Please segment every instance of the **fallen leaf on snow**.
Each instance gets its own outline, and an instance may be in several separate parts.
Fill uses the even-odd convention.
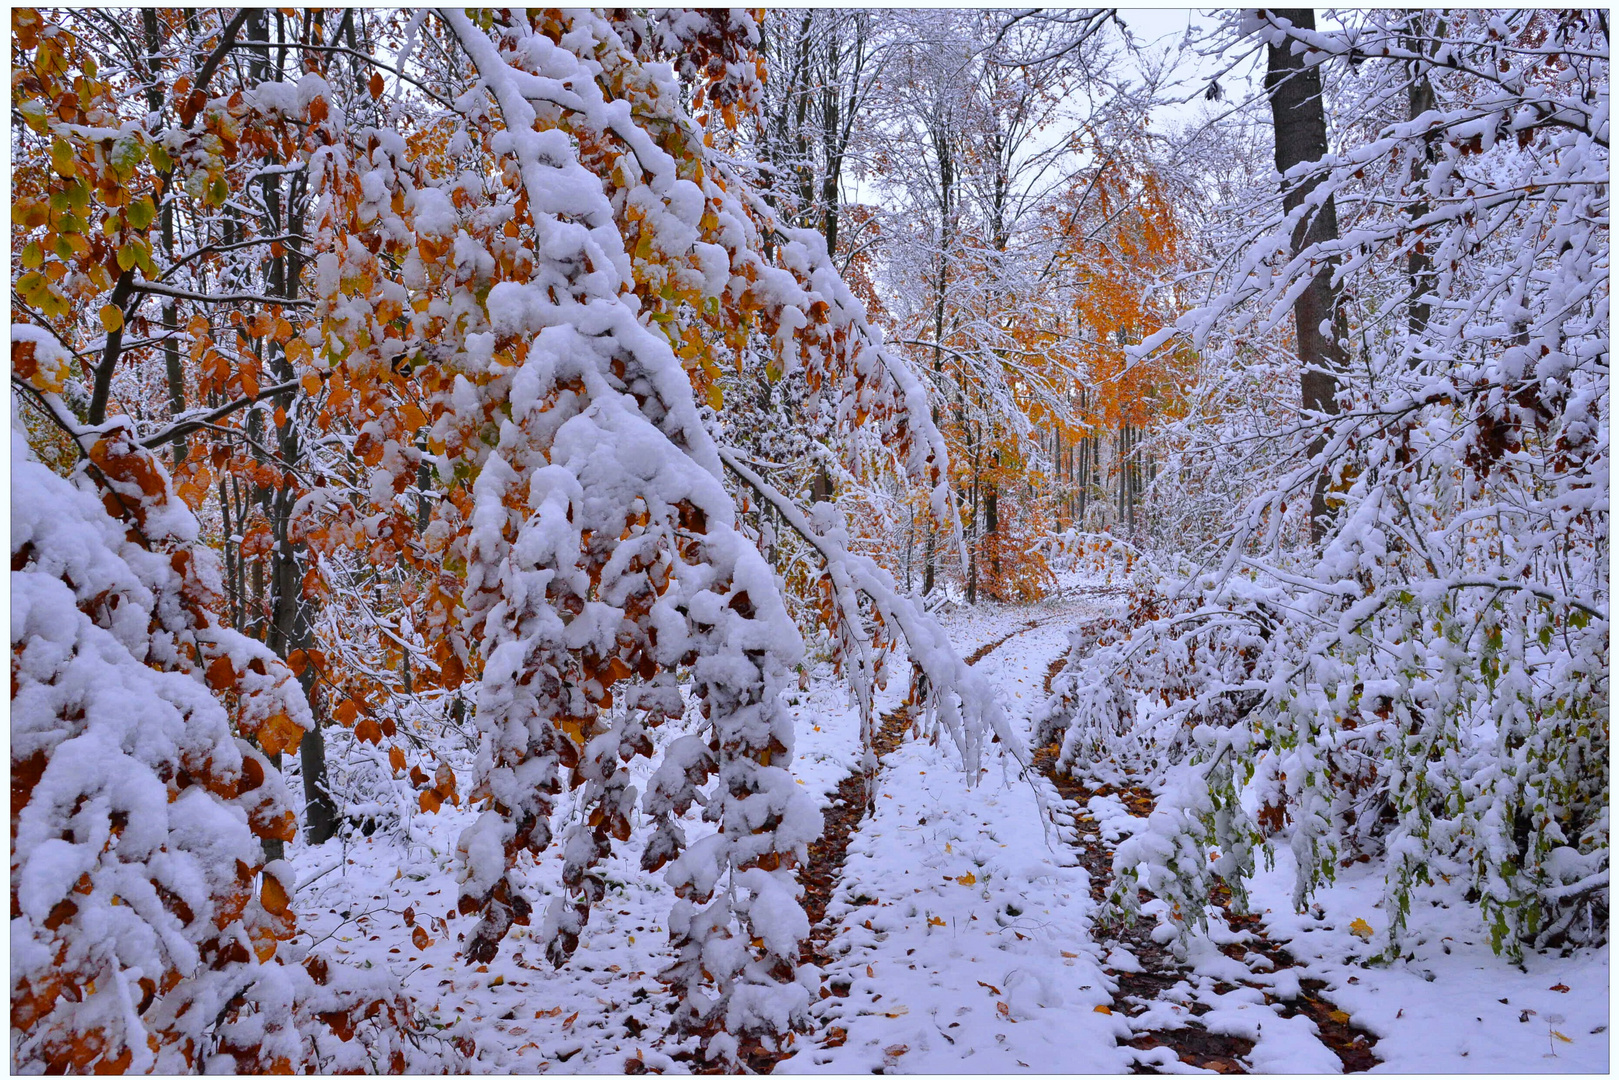
[[[1343,1024],[1347,1024],[1350,1018],[1348,1014],[1340,1010],[1335,1010],[1328,1013],[1328,1018],[1337,1023]]]
[[[971,871],[955,879],[963,886],[970,886],[976,883],[976,876]]]
[[[998,988],[988,983],[978,979],[977,984],[988,989],[995,995],[999,995],[1003,992]]]
[[[1350,924],[1349,931],[1352,935],[1359,937],[1365,941],[1370,941],[1374,934],[1374,930],[1372,926],[1363,919],[1357,918]]]
[[[942,919],[934,916],[929,916],[926,923],[930,926],[944,926],[946,922]]]
[[[1010,1011],[1007,1002],[999,1002],[997,1005],[997,1011],[1001,1016],[1009,1018]]]
[[[1079,954],[1071,952],[1065,951],[1060,951],[1060,955],[1064,958],[1071,959],[1075,959],[1079,958]]]
[[[1562,1042],[1571,1043],[1573,1040],[1569,1037],[1553,1029],[1550,1034]]]
[[[1570,989],[1567,985],[1560,983],[1549,988],[1550,990],[1561,993],[1569,993]]]
[[[1111,1008],[1105,1004],[1100,1004],[1094,1008],[1094,1012],[1107,1015],[1111,1015]]]

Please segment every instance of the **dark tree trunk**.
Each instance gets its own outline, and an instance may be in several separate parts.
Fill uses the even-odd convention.
[[[1407,258],[1407,270],[1412,292],[1408,307],[1408,330],[1412,337],[1420,337],[1426,330],[1431,314],[1431,306],[1424,297],[1432,290],[1434,279],[1432,258],[1421,245],[1420,237],[1412,243]],[[1436,138],[1426,137],[1423,144],[1424,155],[1412,162],[1409,184],[1415,199],[1408,209],[1409,218],[1413,222],[1428,214],[1431,208],[1421,193],[1421,187],[1437,157]],[[1408,90],[1408,117],[1413,120],[1436,107],[1434,89],[1425,69],[1413,63]],[[1408,21],[1407,48],[1417,52],[1424,52],[1420,28],[1420,15],[1414,13]],[[1414,352],[1410,362],[1415,366],[1416,358]],[[1444,23],[1441,19],[1438,28],[1443,29]]]
[[[1292,41],[1279,46],[1269,46],[1265,86],[1273,114],[1276,169],[1284,175],[1297,165],[1321,160],[1328,152],[1320,67],[1307,67],[1303,55],[1294,53]],[[1337,260],[1321,260],[1309,284],[1293,303],[1303,408],[1307,413],[1336,414],[1337,374],[1344,369],[1344,355],[1338,339],[1345,333],[1331,277]],[[1296,227],[1291,239],[1292,254],[1338,237],[1335,203],[1330,196]],[[1311,535],[1317,542],[1323,537],[1330,517],[1326,499],[1331,470],[1323,468],[1317,478],[1311,500]],[[1320,182],[1320,175],[1283,182],[1284,210],[1291,213]],[[1272,14],[1300,29],[1314,30],[1314,11],[1305,9],[1272,9]],[[1325,444],[1323,433],[1310,443],[1310,453],[1315,456]]]

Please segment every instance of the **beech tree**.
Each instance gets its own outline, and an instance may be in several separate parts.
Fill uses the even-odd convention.
[[[549,898],[537,930],[563,964],[603,887],[597,867],[640,803],[652,832],[645,859],[676,889],[667,980],[683,1000],[675,1028],[703,1035],[714,1056],[734,1056],[739,1038],[771,1040],[803,1024],[815,979],[797,966],[807,929],[792,875],[820,821],[786,770],[793,737],[778,695],[803,646],[757,532],[738,516],[761,502],[811,546],[820,561],[812,589],[872,725],[871,694],[888,648],[904,645],[929,679],[928,711],[976,775],[978,749],[992,732],[1009,739],[998,702],[880,567],[851,555],[837,515],[807,515],[724,441],[728,368],[801,384],[800,404],[833,442],[876,443],[942,515],[949,506],[947,452],[920,381],[871,329],[818,233],[793,228],[710,145],[760,102],[757,25],[743,13],[360,16],[253,14],[157,19],[194,37],[160,56],[114,17],[67,15],[119,45],[103,71],[62,21],[19,11],[14,60],[27,73],[14,130],[32,164],[18,178],[16,322],[14,377],[41,445],[63,436],[91,456],[77,482],[107,487],[93,448],[112,422],[140,447],[176,449],[174,478],[147,452],[148,486],[202,509],[215,479],[233,618],[268,646],[281,680],[326,710],[345,740],[388,747],[387,768],[416,787],[423,810],[461,797],[454,772],[397,724],[398,690],[469,702],[479,750],[468,798],[485,809],[460,840],[461,910],[478,918],[466,954],[482,961],[535,910],[518,858],[550,846],[555,796],[581,786],[590,811],[563,836],[565,895]],[[668,745],[645,794],[629,786],[621,762],[654,752],[646,730],[690,710],[697,726]],[[309,742],[313,716],[305,704],[296,723],[235,723],[268,757]],[[172,357],[178,344],[182,373],[149,402],[145,363]],[[678,819],[696,803],[714,831],[691,837]],[[394,655],[384,671],[351,646],[368,639]],[[317,803],[319,758],[304,756],[307,805]],[[651,60],[678,55],[686,90]],[[388,575],[392,600],[361,585]],[[700,122],[680,104],[692,87]]]

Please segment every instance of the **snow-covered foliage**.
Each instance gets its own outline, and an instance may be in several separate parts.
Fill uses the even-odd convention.
[[[285,666],[261,644],[219,624],[208,598],[219,574],[213,553],[195,546],[196,520],[174,495],[160,464],[117,427],[93,442],[88,457],[101,483],[67,481],[34,460],[25,440],[14,433],[12,479],[12,932],[13,1065],[21,1070],[183,1072],[227,1066],[236,1072],[341,1067],[386,1070],[443,1066],[440,1056],[421,1057],[405,1039],[412,1027],[408,1005],[369,976],[312,959],[309,967],[283,962],[297,924],[289,904],[295,885],[286,862],[265,860],[260,840],[291,840],[295,827],[286,785],[260,748],[297,735],[310,723],[307,705]]]
[[[1075,769],[1099,749],[1178,780],[1146,833],[1119,849],[1119,875],[1160,886],[1173,877],[1194,908],[1211,871],[1239,889],[1254,847],[1282,833],[1298,859],[1297,901],[1362,855],[1383,860],[1392,939],[1398,941],[1416,887],[1441,877],[1467,880],[1497,949],[1606,936],[1608,840],[1608,259],[1607,42],[1599,13],[1464,12],[1416,21],[1381,11],[1338,31],[1302,31],[1270,16],[1242,28],[1321,65],[1352,56],[1356,116],[1400,114],[1418,82],[1431,87],[1432,105],[1346,143],[1286,182],[1321,181],[1297,211],[1254,232],[1225,269],[1224,292],[1141,349],[1186,333],[1213,365],[1245,362],[1230,336],[1268,333],[1318,266],[1333,262],[1350,330],[1336,413],[1260,433],[1282,447],[1279,470],[1255,476],[1218,566],[1164,579],[1130,634],[1069,665],[1047,735],[1066,729],[1063,759]],[[1336,197],[1342,235],[1289,254],[1290,236],[1330,191]],[[1319,548],[1298,543],[1300,514],[1324,470],[1332,515]],[[1222,853],[1216,862],[1190,855],[1210,844]]]

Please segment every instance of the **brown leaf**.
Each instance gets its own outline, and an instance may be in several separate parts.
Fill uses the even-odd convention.
[[[274,915],[283,915],[288,910],[290,899],[278,878],[271,874],[264,874],[260,897],[260,902],[264,909]]]
[[[419,925],[414,927],[411,937],[412,943],[418,951],[424,951],[434,943],[432,939],[424,927]]]
[[[265,754],[272,755],[297,748],[305,731],[285,714],[278,712],[272,715],[260,728],[257,734],[258,744]]]
[[[221,655],[210,663],[206,671],[206,677],[209,687],[217,692],[223,692],[235,684],[236,674],[228,656]]]

